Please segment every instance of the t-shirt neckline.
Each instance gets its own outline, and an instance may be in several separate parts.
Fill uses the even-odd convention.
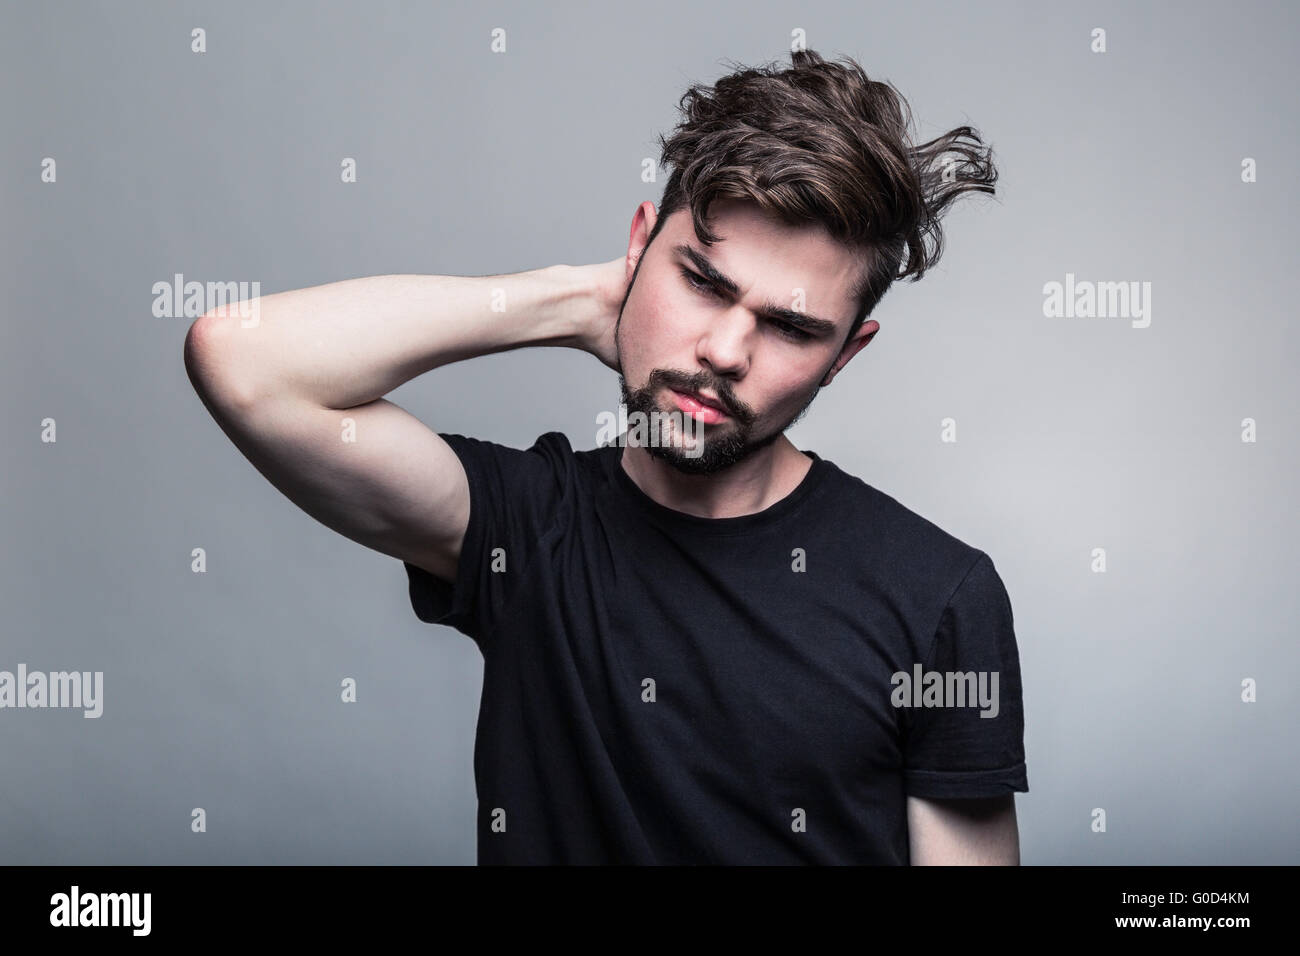
[[[798,449],[812,459],[812,464],[800,482],[791,492],[762,511],[732,517],[710,518],[690,514],[670,508],[658,502],[641,489],[622,467],[621,459],[624,448],[612,445],[609,457],[617,485],[647,514],[662,524],[697,532],[724,535],[750,533],[781,521],[797,509],[821,483],[830,467],[830,463],[808,449]]]

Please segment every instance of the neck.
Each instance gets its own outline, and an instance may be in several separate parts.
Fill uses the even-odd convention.
[[[693,475],[680,472],[669,464],[650,455],[644,447],[628,446],[623,449],[620,466],[644,493],[659,504],[674,510],[704,518],[738,517],[763,511],[790,494],[802,481],[812,464],[812,459],[797,449],[783,434],[779,439],[727,469],[710,475]]]

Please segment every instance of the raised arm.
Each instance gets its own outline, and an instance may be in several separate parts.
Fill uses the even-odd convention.
[[[469,488],[458,458],[433,430],[382,396],[420,374],[451,362],[526,346],[547,345],[580,348],[599,355],[595,345],[621,301],[622,259],[596,266],[556,266],[510,275],[478,277],[399,275],[359,278],[261,297],[245,308],[255,316],[242,319],[235,305],[211,311],[194,322],[185,339],[184,360],[188,375],[203,403],[232,442],[273,485],[310,515],[352,540],[425,569],[446,580],[453,580],[469,513]]]

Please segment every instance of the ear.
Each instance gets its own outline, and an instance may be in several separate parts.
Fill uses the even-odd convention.
[[[631,226],[626,261],[626,280],[630,282],[640,258],[646,247],[657,220],[657,212],[654,203],[647,200],[639,205],[633,218]]]
[[[844,346],[821,383],[822,387],[829,385],[842,368],[863,348],[872,340],[879,328],[879,323],[873,320],[864,321],[862,326]]]

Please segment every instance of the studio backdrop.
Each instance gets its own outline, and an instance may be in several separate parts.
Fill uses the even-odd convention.
[[[8,697],[0,713],[0,864],[474,863],[474,738],[483,660],[471,639],[413,615],[401,562],[339,536],[291,504],[234,449],[193,392],[181,347],[196,314],[186,288],[228,282],[243,297],[386,273],[482,275],[609,260],[624,253],[636,204],[661,197],[656,136],[672,127],[685,88],[804,48],[850,57],[906,95],[923,138],[968,123],[995,149],[997,195],[958,203],[946,218],[944,259],[918,283],[895,284],[872,316],[882,328],[789,434],[799,449],[811,449],[991,556],[1010,596],[1021,658],[1029,791],[1016,797],[1024,864],[1297,863],[1297,825],[1297,453],[1297,8],[1285,3],[665,3],[5,3],[0,31],[0,219],[0,399],[0,681],[75,672],[87,678],[80,701]],[[449,365],[413,380],[387,396],[434,428],[524,447],[552,429],[589,449],[619,398],[616,374],[574,349],[526,349]]]

